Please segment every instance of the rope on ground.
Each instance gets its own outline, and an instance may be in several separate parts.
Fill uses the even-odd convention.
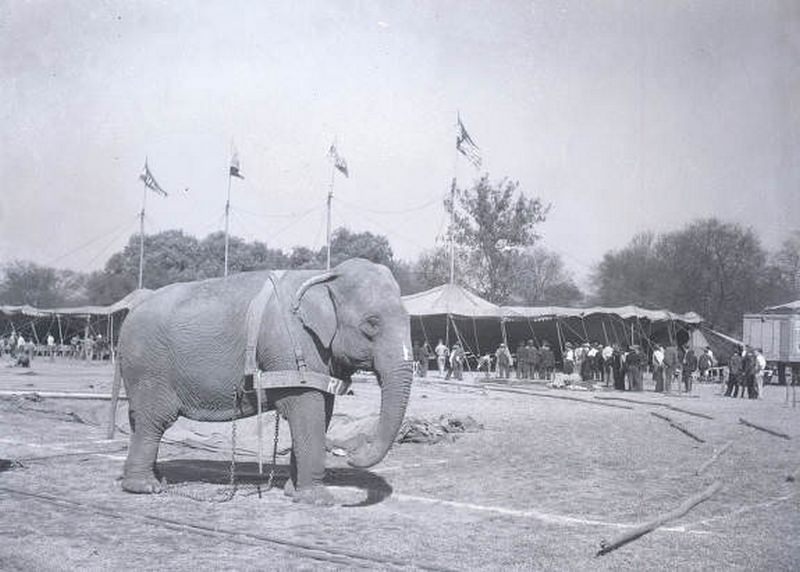
[[[594,396],[595,399],[604,400],[623,401],[643,405],[649,405],[662,407],[689,415],[709,420],[714,420],[714,417],[709,415],[688,410],[671,405],[672,404],[659,403],[637,400],[622,397],[602,396]]]
[[[600,549],[595,556],[604,555],[654,530],[669,521],[677,519],[685,515],[693,508],[699,504],[709,499],[721,489],[722,485],[721,481],[716,481],[700,493],[691,497],[674,510],[659,516],[648,522],[644,523],[639,526],[620,535],[611,541],[602,540],[600,544]]]
[[[669,417],[655,412],[649,412],[654,416],[658,418],[668,422],[672,427],[680,431],[695,440],[701,443],[706,443],[703,439],[691,432],[682,425],[680,423],[676,422]]]
[[[784,433],[758,425],[748,421],[743,418],[739,418],[740,423],[747,426],[775,436],[790,440],[791,438],[790,436]]]
[[[494,391],[519,394],[555,399],[574,401],[586,404],[603,406],[621,409],[631,410],[635,409],[633,407],[621,405],[599,402],[595,402],[590,400],[561,395],[554,395],[504,387],[500,387],[488,384],[484,384],[484,388]]]
[[[711,457],[700,466],[695,472],[696,475],[699,475],[707,469],[711,465],[725,452],[733,445],[733,441],[730,441],[713,453]]]

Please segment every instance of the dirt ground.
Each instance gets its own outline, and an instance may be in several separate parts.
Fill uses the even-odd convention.
[[[453,442],[396,445],[382,463],[369,470],[350,469],[342,458],[329,453],[327,480],[340,504],[329,509],[294,504],[277,489],[257,494],[256,442],[253,419],[237,423],[237,478],[243,485],[230,502],[209,504],[174,494],[151,496],[125,494],[118,485],[128,442],[124,432],[105,440],[109,401],[10,396],[9,389],[109,394],[112,374],[110,365],[38,359],[30,372],[0,365],[0,570],[98,569],[191,570],[411,568],[439,570],[507,569],[542,570],[648,569],[793,570],[800,568],[800,445],[800,409],[785,403],[784,387],[768,386],[764,400],[723,399],[719,386],[701,385],[692,397],[601,390],[586,392],[549,389],[540,383],[507,383],[491,387],[522,392],[499,391],[473,380],[444,386],[436,378],[415,381],[408,415],[432,419],[444,414],[477,419],[484,430],[462,434]],[[192,424],[182,420],[168,433],[159,458],[160,471],[177,492],[208,496],[227,491],[230,451],[230,424]],[[354,383],[355,395],[338,398],[331,437],[344,438],[373,421],[381,398],[375,383]],[[685,515],[603,556],[596,556],[602,539],[611,540],[637,524],[672,510],[719,479],[723,489]],[[664,414],[704,441],[700,443],[650,413]],[[788,435],[788,440],[740,424],[740,418]],[[277,485],[284,485],[288,456],[278,456]],[[729,441],[732,445],[698,476],[695,471]],[[274,416],[265,415],[266,443],[271,443]],[[128,430],[124,404],[116,416],[120,430]],[[288,427],[281,425],[279,450],[288,446]],[[638,403],[602,398],[630,398]]]

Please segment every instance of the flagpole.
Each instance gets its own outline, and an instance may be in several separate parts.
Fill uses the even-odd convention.
[[[327,219],[326,242],[327,257],[326,264],[326,270],[330,270],[331,266],[331,218],[332,202],[336,165],[335,167],[335,160],[331,168],[331,178],[327,200]]]
[[[140,213],[140,245],[139,262],[138,285],[138,289],[142,289],[143,285],[143,266],[144,244],[144,224],[147,188],[146,180],[143,180],[143,192],[142,209]]]
[[[450,229],[450,284],[455,284],[455,253],[454,230],[455,197],[456,192],[457,178],[458,156],[459,152],[458,147],[458,135],[456,141],[456,146],[454,158],[454,175],[451,186],[451,206]],[[457,116],[460,122],[460,117],[457,113]]]
[[[230,202],[231,180],[232,176],[229,169],[228,183],[227,188],[227,196],[225,210],[225,229],[224,252],[224,276],[227,277],[228,273],[229,247],[229,220]]]

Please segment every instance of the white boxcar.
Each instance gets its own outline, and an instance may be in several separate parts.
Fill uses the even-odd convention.
[[[761,348],[764,356],[770,362],[800,363],[800,314],[785,314],[763,313],[761,314],[745,314],[743,325],[743,342],[755,348]]]

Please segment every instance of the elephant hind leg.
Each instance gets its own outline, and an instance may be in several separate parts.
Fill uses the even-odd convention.
[[[142,380],[137,386],[134,394],[130,399],[129,417],[132,431],[127,458],[125,462],[122,488],[128,492],[139,493],[162,493],[163,487],[156,473],[156,462],[160,441],[164,433],[178,418],[180,409],[177,397],[163,382],[149,381]]]

